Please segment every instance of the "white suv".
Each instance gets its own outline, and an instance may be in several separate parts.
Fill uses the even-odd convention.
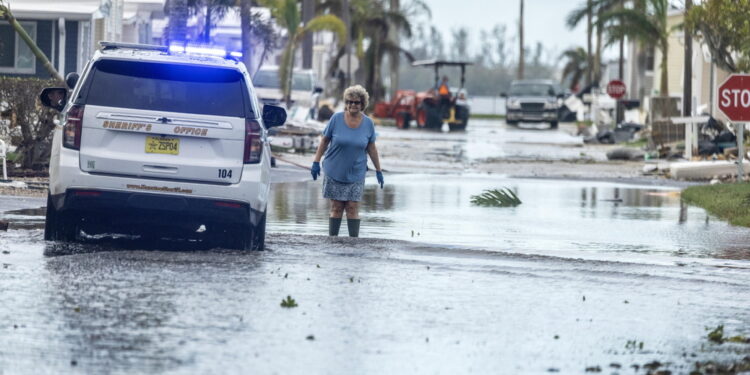
[[[291,103],[290,106],[298,106],[304,108],[309,114],[310,118],[315,118],[319,102],[319,98],[323,90],[322,88],[316,85],[315,75],[312,70],[303,70],[295,69],[293,72],[290,94]],[[284,99],[281,87],[278,66],[263,66],[253,75],[253,80],[258,98],[263,104],[282,104]]]
[[[264,246],[267,201],[269,196],[271,159],[266,129],[285,123],[286,111],[281,107],[265,106],[261,117],[254,88],[244,65],[231,58],[206,55],[209,51],[197,50],[198,55],[183,47],[179,52],[164,47],[103,42],[80,76],[68,76],[67,83],[73,90],[68,101],[66,88],[47,88],[39,95],[42,103],[63,112],[63,125],[55,129],[50,166],[50,180],[45,231],[45,240],[77,241],[84,234],[124,233],[150,238],[170,237],[203,239],[221,247],[262,250]]]

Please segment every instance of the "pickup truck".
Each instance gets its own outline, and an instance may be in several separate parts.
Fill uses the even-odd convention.
[[[510,125],[516,125],[520,122],[548,122],[553,130],[557,128],[559,119],[558,114],[563,96],[563,92],[559,85],[553,80],[516,80],[511,83],[509,94],[503,93],[500,95],[506,99],[506,123]]]

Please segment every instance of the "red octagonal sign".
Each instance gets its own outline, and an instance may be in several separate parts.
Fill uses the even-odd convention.
[[[750,75],[738,74],[733,74],[723,83],[718,88],[718,107],[727,117],[730,121],[739,122],[750,122]]]
[[[626,92],[626,86],[622,81],[618,80],[612,80],[606,85],[606,90],[610,97],[615,98],[613,99],[618,99],[624,96]]]

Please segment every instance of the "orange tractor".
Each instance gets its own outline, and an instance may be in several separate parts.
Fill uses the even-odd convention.
[[[408,129],[412,120],[416,120],[417,126],[423,128],[439,129],[446,122],[451,130],[465,130],[468,122],[470,111],[464,87],[466,65],[472,65],[472,62],[437,60],[430,60],[415,61],[411,66],[424,67],[433,67],[435,74],[435,84],[433,88],[423,92],[417,92],[413,90],[398,90],[390,102],[377,102],[374,109],[374,117],[385,118],[395,118],[398,129]],[[439,93],[440,76],[439,69],[445,66],[460,66],[461,73],[460,88],[450,88],[447,95]]]

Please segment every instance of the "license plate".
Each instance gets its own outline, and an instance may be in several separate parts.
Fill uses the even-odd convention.
[[[158,137],[152,136],[147,136],[145,144],[145,152],[148,153],[179,155],[179,138]]]

